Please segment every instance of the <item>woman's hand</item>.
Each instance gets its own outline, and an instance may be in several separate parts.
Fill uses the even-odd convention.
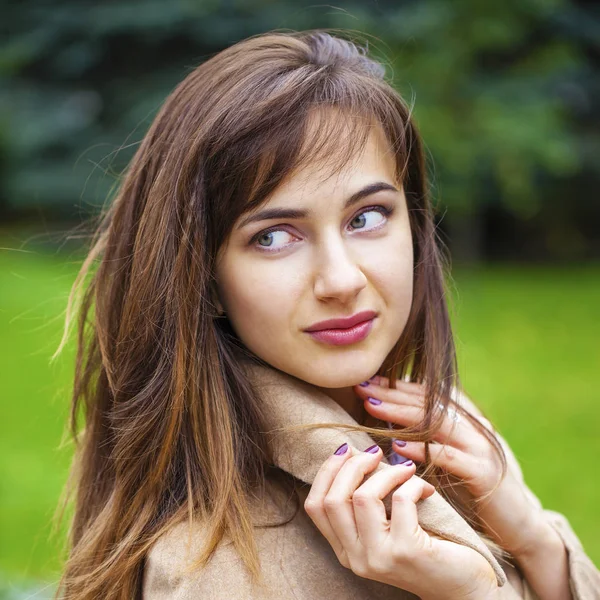
[[[527,499],[523,485],[509,468],[503,480],[500,460],[488,439],[466,418],[457,418],[457,413],[452,408],[447,413],[442,426],[429,446],[431,462],[462,480],[464,487],[473,500],[480,501],[476,505],[477,515],[489,535],[516,558],[526,555],[536,544],[547,527],[538,511]],[[355,391],[364,402],[365,410],[374,417],[402,426],[416,425],[423,419],[424,387],[420,384],[397,380],[397,389],[390,389],[387,378],[379,377],[377,384],[370,381],[368,386],[355,386]],[[392,446],[399,455],[421,463],[425,458],[424,442],[395,441]],[[478,417],[479,421],[493,433],[493,428],[488,420]]]
[[[424,600],[432,599],[445,600],[495,599],[497,587],[496,577],[487,559],[471,548],[431,536],[420,527],[417,516],[416,502],[435,493],[433,486],[414,475],[415,467],[412,461],[382,469],[364,481],[366,475],[374,471],[384,455],[377,445],[360,453],[345,444],[321,466],[304,504],[306,512],[331,545],[340,563],[359,576],[391,585],[415,594]],[[393,491],[391,517],[388,521],[382,499]]]

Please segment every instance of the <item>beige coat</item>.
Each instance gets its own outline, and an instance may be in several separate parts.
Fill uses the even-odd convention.
[[[255,501],[253,512],[264,581],[263,587],[252,586],[240,558],[227,540],[223,541],[206,567],[189,575],[179,573],[194,557],[203,540],[202,524],[198,523],[190,533],[187,523],[180,523],[153,546],[146,559],[143,581],[143,600],[227,600],[234,599],[273,600],[277,599],[378,600],[408,600],[416,597],[412,594],[394,587],[362,578],[341,566],[331,548],[303,510],[302,503],[319,468],[338,446],[347,441],[360,451],[375,443],[367,433],[328,428],[276,435],[273,440],[275,466],[296,478],[301,499],[299,507],[275,482],[269,482],[266,496]],[[267,409],[269,430],[306,423],[355,423],[351,417],[332,400],[312,386],[275,369],[248,364],[248,374],[260,387]],[[483,555],[494,569],[504,600],[535,599],[534,595],[516,569],[506,561],[495,558],[480,537],[438,493],[417,504],[420,524],[427,532],[470,547]],[[532,502],[541,510],[562,538],[568,551],[573,600],[600,600],[600,574],[586,554],[564,516],[542,508],[538,499],[527,489]],[[522,477],[518,463],[509,448],[505,446],[511,467]],[[388,464],[381,464],[378,468],[390,468]],[[467,399],[462,398],[473,409]]]

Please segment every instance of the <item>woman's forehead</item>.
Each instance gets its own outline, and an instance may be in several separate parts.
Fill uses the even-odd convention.
[[[269,151],[260,156],[256,170],[256,176],[252,184],[253,190],[259,190],[265,182],[275,177],[280,181],[263,198],[250,192],[246,197],[246,202],[232,225],[235,230],[242,220],[250,214],[263,209],[274,200],[279,204],[293,204],[308,196],[319,198],[336,193],[346,196],[363,186],[378,181],[385,181],[398,189],[402,188],[401,166],[406,158],[395,155],[381,123],[372,116],[352,114],[329,107],[313,111],[308,114],[298,151],[287,166],[280,158],[286,155],[285,140],[280,138],[276,146],[271,145]],[[279,174],[273,172],[281,168]]]
[[[311,192],[321,187],[355,186],[357,180],[362,180],[366,178],[389,179],[391,184],[397,183],[397,159],[381,126],[376,124],[360,132],[365,137],[356,144],[348,144],[348,137],[329,142],[329,152],[325,157],[315,156],[298,165],[282,182],[273,194],[306,191]],[[354,133],[349,130],[348,135]]]

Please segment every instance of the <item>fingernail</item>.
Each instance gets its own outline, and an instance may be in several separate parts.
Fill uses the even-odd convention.
[[[383,402],[380,400],[372,397],[368,397],[367,399],[369,403],[370,403],[373,405],[379,405]]]
[[[348,449],[348,444],[346,443],[341,444],[334,453],[336,455],[343,455]]]
[[[365,381],[358,384],[362,387],[367,387],[370,383],[370,381]]]
[[[413,465],[414,464],[412,460],[408,460],[406,461],[399,464],[401,464],[406,467],[409,467]]]
[[[401,465],[411,466],[406,463],[411,463],[412,465],[412,460],[410,460],[406,457],[403,456],[396,453],[394,453],[389,457],[388,462],[392,465],[398,465],[403,464]]]
[[[394,438],[394,443],[400,447],[405,447],[407,444],[407,442],[403,440],[395,439]]]
[[[376,444],[364,450],[364,452],[369,453],[375,454],[376,453],[379,451],[379,446]]]

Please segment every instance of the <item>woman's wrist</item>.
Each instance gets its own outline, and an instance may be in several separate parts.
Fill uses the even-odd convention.
[[[572,597],[570,589],[568,555],[566,548],[560,536],[549,523],[543,522],[538,532],[538,536],[534,543],[522,548],[519,553],[513,554],[516,563],[522,574],[538,597],[544,600],[568,600]]]
[[[526,538],[518,547],[512,548],[506,548],[521,567],[528,563],[535,562],[542,556],[551,554],[564,548],[563,542],[558,534],[551,526],[548,522],[540,515],[532,521],[532,525],[528,529],[528,533]]]
[[[491,568],[483,571],[478,569],[471,574],[473,575],[459,587],[448,586],[444,589],[439,587],[414,590],[407,590],[414,593],[423,600],[501,600],[504,596],[504,588],[499,587],[496,577]],[[478,560],[486,561],[481,555]]]
[[[492,587],[487,587],[484,589],[478,589],[465,592],[464,595],[447,597],[452,600],[501,600],[500,589],[496,586]],[[439,600],[443,597],[438,590],[434,595],[430,596],[423,595],[419,596],[422,600]]]

